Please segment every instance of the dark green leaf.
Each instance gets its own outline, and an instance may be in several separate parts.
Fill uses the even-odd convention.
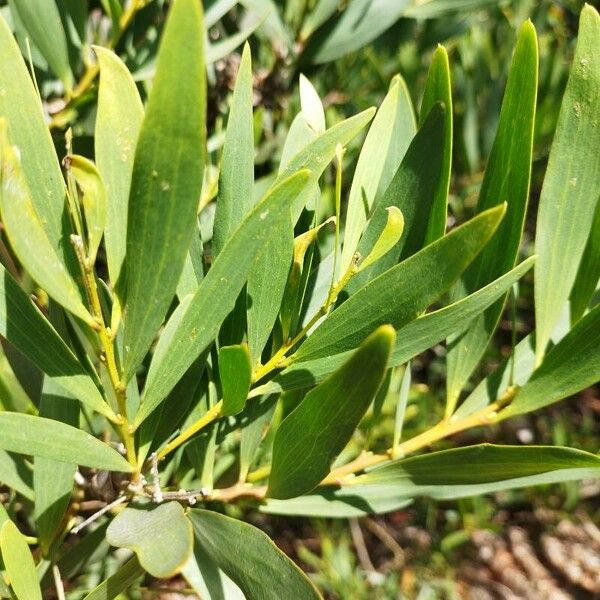
[[[563,98],[539,203],[535,247],[535,251],[539,258],[535,269],[536,361],[540,364],[552,333],[570,293],[592,224],[600,183],[600,102],[600,55],[597,51],[597,41],[600,37],[600,14],[587,3],[581,13],[577,44],[569,79]]]
[[[274,443],[272,464],[267,495],[273,498],[284,499],[298,496],[311,490],[327,475],[335,458],[347,444],[374,397],[381,384],[395,338],[395,331],[388,325],[384,325],[371,334],[347,362],[327,379],[307,394],[303,401],[286,417],[278,428]]]
[[[3,434],[0,440],[0,448],[13,452],[27,455],[40,456],[62,462],[72,463],[93,468],[125,472],[129,472],[133,469],[122,456],[106,444],[79,429],[52,419],[15,413],[3,412],[0,415],[0,428]]]
[[[244,522],[208,510],[192,509],[189,514],[197,541],[218,567],[238,585],[248,600],[304,600],[319,599],[320,595],[310,581],[294,563],[278,549],[265,533]]]
[[[203,48],[204,33],[201,4],[195,0],[176,0],[171,7],[161,40],[156,74],[136,147],[132,178],[127,229],[127,281],[124,347],[125,351],[124,379],[128,382],[143,359],[163,320],[172,300],[196,225],[196,215],[200,196],[204,164],[206,129],[206,87]]]
[[[34,496],[34,492],[32,486],[32,476],[30,467],[25,462],[21,456],[17,455],[12,455],[0,449],[0,482],[6,486],[14,490],[29,500],[33,500]]]
[[[103,399],[98,389],[83,367],[55,330],[37,308],[31,300],[4,268],[0,264],[0,333],[59,385],[78,400],[104,415],[110,417],[114,416],[112,411]]]
[[[94,49],[98,57],[100,72],[100,80],[98,94],[98,103],[94,137],[96,162],[105,184],[107,192],[107,205],[105,243],[110,278],[115,286],[119,280],[126,249],[127,223],[127,210],[136,144],[144,114],[142,103],[134,81],[126,67],[116,54],[97,45]]]
[[[250,356],[247,345],[243,345],[226,346],[219,349],[218,363],[223,397],[223,415],[227,416],[236,414],[242,411],[246,402],[247,397],[250,386],[252,374],[252,366],[250,360]]]
[[[527,21],[522,25],[515,51],[503,101],[498,128],[485,173],[477,206],[477,213],[503,202],[507,202],[507,211],[502,223],[487,246],[466,270],[456,292],[458,297],[472,293],[513,268],[517,257],[524,223],[529,193],[537,87],[538,59],[536,31],[531,22]],[[502,298],[470,324],[468,329],[450,340],[450,349],[448,353],[447,397],[447,417],[453,412],[460,393],[482,357],[501,316],[505,298]]]
[[[497,446],[489,444],[440,451],[389,463],[354,479],[347,485],[349,494],[352,487],[359,493],[381,491],[382,495],[387,492],[389,500],[394,498],[398,500],[425,496],[440,500],[464,497],[514,488],[594,477],[600,475],[600,457],[582,451],[569,448],[537,446]]]
[[[446,228],[448,195],[452,164],[453,110],[449,60],[446,49],[439,44],[432,56],[424,91],[419,118],[420,126],[424,123],[428,115],[438,101],[444,104],[445,111],[444,138],[442,149],[442,166],[437,184],[428,225],[426,241],[430,242],[444,235]]]
[[[215,216],[213,236],[213,245],[215,256],[222,250],[225,244],[253,206],[254,162],[254,138],[252,113],[253,107],[252,70],[250,48],[246,43],[242,56],[231,103],[219,176],[219,188]]]

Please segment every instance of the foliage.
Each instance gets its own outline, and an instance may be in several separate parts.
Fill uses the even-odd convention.
[[[533,256],[520,260],[535,155],[539,62],[538,36],[531,20],[520,25],[476,206],[469,220],[463,207],[447,218],[453,158],[461,172],[477,165],[479,145],[465,135],[457,153],[451,77],[466,77],[463,63],[457,72],[442,45],[434,50],[417,111],[401,75],[385,74],[386,94],[378,109],[369,107],[348,116],[327,108],[312,80],[297,72],[337,60],[336,68],[398,21],[432,26],[494,1],[369,2],[289,1],[283,9],[268,0],[214,1],[203,10],[198,0],[102,2],[101,28],[86,2],[42,2],[40,11],[15,0],[0,9],[0,333],[4,346],[0,404],[0,478],[7,501],[0,504],[0,597],[38,598],[50,588],[88,574],[86,563],[102,558],[110,571],[83,583],[89,598],[112,598],[148,576],[163,580],[180,574],[202,598],[319,598],[318,589],[266,535],[244,519],[243,507],[274,514],[345,518],[392,511],[423,498],[449,499],[600,475],[599,455],[564,446],[471,445],[413,455],[457,433],[526,414],[576,393],[600,380],[600,308],[593,298],[599,276],[596,240],[600,191],[600,60],[593,45],[600,36],[600,16],[590,5],[582,9],[576,49],[564,92],[540,198]],[[282,127],[268,132],[264,109],[280,92],[256,105],[250,45],[244,46],[225,127],[214,115],[216,64],[253,33],[272,44],[258,44],[254,61],[281,75],[280,87],[289,93],[291,78],[299,74],[299,111],[290,119],[273,108],[270,117]],[[406,438],[412,359],[446,340],[447,394],[443,419]],[[534,265],[535,330],[518,343],[515,328],[507,359],[485,378],[477,374],[506,307],[519,299],[519,283]],[[228,33],[216,43],[205,31]],[[85,519],[90,504],[102,509]],[[44,117],[55,101],[49,128]],[[446,232],[447,221],[465,221]]]

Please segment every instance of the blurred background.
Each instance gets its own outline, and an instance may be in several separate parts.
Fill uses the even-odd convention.
[[[504,87],[518,28],[528,18],[535,24],[539,38],[540,70],[529,220],[522,255],[529,255],[538,197],[576,39],[578,16],[584,2],[577,0],[286,0],[205,0],[204,4],[208,42],[209,120],[209,165],[205,174],[201,221],[210,222],[228,105],[244,40],[249,40],[253,59],[255,106],[254,116],[257,189],[276,173],[287,132],[300,107],[298,82],[301,72],[313,83],[326,108],[327,127],[382,100],[395,74],[403,76],[414,106],[419,108],[431,55],[440,43],[449,53],[454,101],[453,174],[450,187],[449,226],[471,216],[496,130]],[[408,598],[551,599],[600,597],[600,483],[589,481],[533,488],[454,502],[419,501],[399,512],[349,522],[282,518],[248,513],[245,517],[267,531],[313,578],[327,598],[360,600]],[[43,36],[35,37],[26,8],[28,1],[0,0],[0,11],[12,27],[27,61],[32,65],[59,155],[65,155],[65,131],[72,128],[74,152],[93,157],[96,87],[92,44],[114,47],[131,70],[144,96],[150,89],[161,31],[169,4],[167,0],[47,0],[36,3],[40,22],[55,29],[63,44],[63,58],[43,47]],[[596,452],[600,427],[600,390],[596,387],[547,409],[491,428],[470,431],[438,444],[439,448],[488,441],[522,444],[561,444]],[[439,346],[415,359],[406,422],[407,436],[419,433],[444,413],[444,346]],[[531,279],[523,279],[518,303],[506,314],[475,382],[491,371],[511,348],[514,330],[519,340],[533,328]],[[22,402],[27,386],[18,378],[18,367],[0,351],[0,405]],[[388,438],[393,424],[393,397],[377,415],[369,415],[370,447],[377,448],[377,437]],[[334,171],[324,175],[322,217],[332,214]],[[344,156],[345,184],[349,186],[361,139],[356,139]],[[147,598],[175,598],[185,592],[173,589],[158,593],[147,591]]]

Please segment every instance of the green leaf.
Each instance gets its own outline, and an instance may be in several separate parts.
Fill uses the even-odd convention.
[[[363,270],[384,256],[397,244],[401,237],[404,227],[404,218],[399,208],[391,206],[385,209],[388,214],[386,224],[379,237],[376,241],[372,249],[365,259],[360,263],[359,272]]]
[[[198,596],[204,600],[246,600],[246,598],[236,584],[221,570],[220,570],[212,559],[199,544],[195,544],[194,553],[182,571],[183,576],[193,589],[197,592]]]
[[[25,462],[21,456],[14,456],[0,449],[0,482],[6,486],[14,490],[32,502],[34,496],[34,492],[32,486],[32,479],[30,467]]]
[[[403,364],[417,355],[438,343],[452,333],[461,329],[496,300],[533,266],[535,258],[531,257],[497,280],[466,298],[445,307],[419,317],[397,330],[397,336],[390,360],[390,366],[397,366]],[[343,364],[352,355],[350,351],[327,357],[295,363],[280,373],[270,382],[252,390],[250,397],[267,393],[277,393],[287,390],[310,387],[320,382]]]
[[[127,222],[128,202],[136,145],[144,114],[144,110],[137,88],[127,68],[115,53],[95,45],[94,50],[98,58],[100,74],[94,142],[96,162],[105,184],[107,195],[107,203],[105,243],[108,266],[111,281],[116,285],[120,277],[126,250]]]
[[[93,468],[124,472],[131,472],[132,468],[122,456],[106,444],[79,429],[52,419],[15,413],[3,412],[0,415],[0,428],[3,434],[0,440],[0,448],[13,452],[27,455],[40,456],[62,462],[72,463]]]
[[[597,202],[592,225],[584,251],[580,262],[578,271],[570,295],[570,315],[572,323],[576,322],[585,312],[593,297],[600,277],[600,196]]]
[[[252,367],[250,359],[250,353],[246,344],[227,346],[219,348],[218,361],[222,392],[223,404],[223,415],[227,416],[237,414],[242,411],[245,405],[252,378]]]
[[[440,500],[459,498],[509,489],[593,477],[600,475],[600,457],[586,452],[569,448],[537,446],[495,446],[488,443],[474,446],[440,451],[388,463],[352,480],[347,486],[360,492],[380,490],[396,500],[424,496]]]
[[[526,384],[522,387],[511,404],[499,413],[500,419],[533,411],[562,399],[598,382],[600,378],[600,303],[576,323],[572,330],[552,348]]]
[[[308,78],[300,73],[299,84],[300,99],[302,112],[306,121],[313,130],[318,134],[324,133],[326,129],[326,125],[324,109],[320,98],[316,90]]]
[[[18,600],[42,600],[42,596],[34,561],[26,540],[17,527],[12,521],[6,520],[0,530],[0,547],[5,568],[12,588]]]
[[[246,44],[242,55],[230,108],[219,176],[219,188],[215,216],[213,235],[213,245],[215,257],[222,250],[225,244],[254,205],[252,192],[254,181],[254,152],[252,71],[250,47]]]
[[[372,401],[383,380],[391,349],[395,340],[395,331],[388,325],[384,325],[371,334],[347,362],[327,379],[307,394],[303,401],[281,422],[274,440],[272,464],[267,495],[273,498],[285,499],[300,495],[313,489],[328,473],[334,460],[347,444]]]
[[[132,557],[114,573],[85,596],[84,600],[112,600],[127,590],[135,581],[141,577],[144,571],[136,557]]]
[[[170,10],[160,44],[157,69],[136,148],[132,177],[127,228],[127,282],[124,345],[125,350],[124,377],[128,382],[146,354],[172,301],[196,224],[196,215],[200,196],[205,153],[206,127],[206,86],[203,47],[204,32],[201,5],[195,0],[175,0]]]
[[[197,541],[218,567],[239,586],[248,600],[308,600],[321,598],[315,587],[296,565],[260,530],[244,522],[208,510],[192,509],[189,514]]]
[[[404,13],[411,4],[410,0],[396,0],[392,2],[388,0],[354,0],[346,9],[340,12],[340,16],[331,28],[327,28],[326,35],[320,36],[318,40],[319,44],[315,50],[311,49],[311,59],[314,64],[321,64],[334,60],[359,49],[374,40],[395,23]]]
[[[81,200],[85,218],[88,240],[88,251],[87,255],[91,263],[95,262],[97,252],[104,233],[106,223],[107,201],[105,185],[98,170],[92,161],[82,156],[76,155],[69,155],[68,160],[69,168],[81,192]]]
[[[444,136],[444,109],[439,103],[430,112],[425,122],[411,141],[402,161],[385,191],[376,201],[372,216],[359,242],[358,251],[363,257],[371,252],[376,241],[384,230],[387,220],[387,208],[394,206],[401,210],[404,218],[404,236],[383,259],[363,273],[353,277],[347,286],[345,291],[350,295],[374,278],[398,263],[400,258],[406,258],[422,248],[425,243],[427,229],[435,193],[440,174]]]
[[[419,118],[420,127],[424,123],[428,115],[438,101],[444,104],[445,112],[444,137],[442,148],[442,166],[433,200],[431,213],[429,219],[426,239],[428,243],[444,235],[446,229],[448,196],[452,165],[453,111],[452,95],[449,60],[446,49],[439,44],[432,57],[425,86]]]
[[[356,167],[349,195],[340,272],[345,272],[351,262],[366,224],[369,213],[376,201],[387,189],[396,173],[416,131],[416,123],[413,109],[406,85],[400,77],[395,77],[391,85],[390,89],[379,108],[363,144]]]
[[[540,365],[551,335],[571,291],[591,227],[600,184],[600,126],[600,56],[597,51],[597,41],[600,36],[600,14],[591,6],[586,4],[581,12],[579,32],[575,54],[559,115],[540,198],[537,220],[535,251],[539,258],[535,269],[536,361]]]
[[[293,120],[289,128],[282,150],[279,166],[279,172],[283,171],[287,166],[290,160],[294,157],[308,144],[317,137],[316,132],[311,128],[303,114],[299,112]]]
[[[389,494],[381,494],[373,490],[359,491],[354,488],[325,486],[321,488],[317,488],[313,493],[284,500],[268,498],[260,507],[260,511],[268,514],[324,518],[337,518],[344,519],[360,517],[373,514],[381,515],[385,513],[399,510],[411,504],[412,500],[404,498],[399,499],[389,498]]]
[[[43,224],[43,217],[37,211],[30,194],[20,156],[21,150],[9,142],[7,122],[0,118],[0,208],[5,229],[12,247],[19,260],[38,284],[53,298],[68,310],[93,327],[95,321],[83,304],[78,287],[52,246]]]
[[[404,16],[416,19],[430,19],[437,18],[452,13],[466,13],[480,9],[493,4],[496,5],[500,3],[499,0],[430,0],[426,2],[413,1],[406,11]]]
[[[498,128],[485,173],[477,206],[478,213],[502,202],[508,203],[506,215],[491,241],[465,272],[456,292],[456,296],[468,295],[511,269],[516,261],[523,229],[529,194],[537,86],[538,62],[537,39],[534,25],[528,20],[521,27],[506,87]],[[446,415],[450,415],[454,410],[461,391],[481,359],[490,340],[494,333],[503,310],[505,296],[471,323],[466,331],[449,340]]]
[[[338,145],[345,146],[366,126],[373,117],[375,108],[366,110],[335,125],[302,147],[300,151],[289,160],[285,168],[280,171],[273,185],[277,185],[290,176],[300,170],[307,169],[311,171],[313,179],[316,182],[334,157]],[[305,204],[306,197],[301,197],[292,207],[292,223],[295,224]],[[314,194],[314,189],[307,188],[308,195]]]
[[[247,333],[249,349],[253,364],[260,363],[261,354],[268,340],[280,310],[287,283],[294,252],[294,233],[292,223],[288,217],[278,229],[265,230],[263,237],[264,250],[261,255],[261,260],[256,262],[249,275],[247,286]]]
[[[136,508],[128,507],[118,514],[108,527],[106,534],[107,540],[111,545],[122,548],[127,548],[135,552],[142,567],[153,576],[159,578],[169,578],[179,573],[192,554],[193,546],[193,532],[189,521],[186,517],[182,506],[177,502],[168,502],[154,507]]]
[[[114,414],[103,399],[96,385],[60,336],[27,295],[5,269],[0,264],[0,334],[4,337],[58,384],[78,400],[111,419]]]
[[[22,169],[34,207],[41,220],[45,232],[56,255],[60,257],[72,256],[70,245],[64,234],[65,185],[43,109],[35,87],[10,29],[0,15],[0,64],[4,66],[0,71],[0,118],[5,118],[8,123],[9,140],[19,149]],[[72,274],[80,275],[73,268]],[[67,262],[70,268],[74,264]]]
[[[42,551],[46,555],[69,506],[74,484],[74,477],[77,467],[76,463],[59,462],[42,456],[37,456],[34,461],[33,480],[35,495],[34,514],[38,539]],[[52,379],[45,378],[39,409],[40,416],[62,422],[77,428],[79,417],[79,405],[71,398],[65,395]]]
[[[168,345],[160,342],[149,370],[145,391],[140,410],[135,420],[136,428],[158,406],[193,362],[214,340],[224,319],[231,311],[251,269],[263,251],[263,231],[278,231],[289,218],[290,207],[304,189],[311,175],[306,171],[300,171],[269,191],[265,197],[253,210],[236,231],[201,282]]]
[[[73,75],[70,67],[66,36],[55,0],[11,0],[12,5],[17,10],[19,17],[32,41],[39,50],[56,76],[62,81],[67,91],[71,91],[73,84]]]
[[[397,329],[413,320],[449,288],[489,240],[503,216],[505,209],[503,205],[484,212],[389,270],[370,282],[353,295],[330,315],[304,342],[294,356],[295,360],[300,361],[331,355],[356,347],[378,326],[387,323]]]

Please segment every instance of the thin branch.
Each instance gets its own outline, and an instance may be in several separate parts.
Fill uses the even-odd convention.
[[[114,508],[127,501],[128,499],[127,495],[122,495],[112,502],[108,504],[95,513],[78,525],[72,528],[70,531],[71,534],[76,534],[78,533],[89,525]]]

